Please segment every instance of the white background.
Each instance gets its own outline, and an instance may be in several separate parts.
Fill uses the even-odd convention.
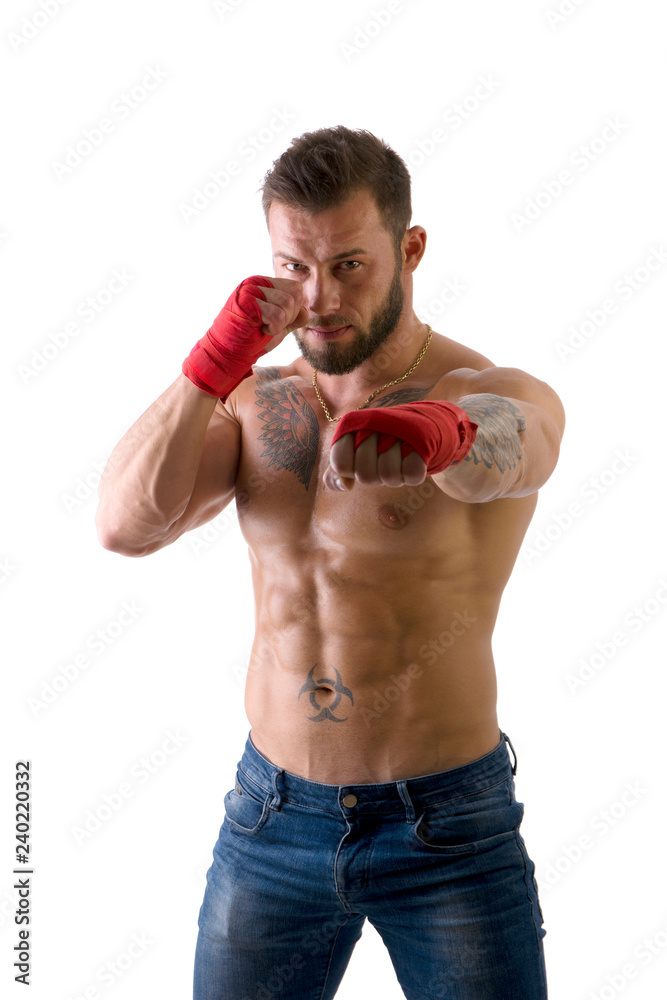
[[[427,254],[415,278],[415,311],[443,334],[551,383],[564,401],[569,421],[557,471],[544,489],[502,605],[496,636],[500,723],[518,753],[517,794],[527,807],[522,831],[536,866],[547,930],[545,944],[552,1000],[657,999],[667,980],[667,907],[665,903],[664,642],[667,566],[663,529],[663,355],[666,254],[664,99],[667,67],[659,4],[646,0],[413,2],[286,5],[260,0],[209,2],[6,0],[2,8],[0,261],[4,363],[0,377],[4,460],[0,598],[3,626],[0,900],[0,975],[15,996],[26,995],[13,979],[13,763],[29,757],[33,768],[32,998],[189,998],[198,910],[223,807],[249,729],[243,706],[243,675],[254,629],[249,563],[232,504],[216,523],[143,560],[104,551],[93,528],[98,474],[117,440],[179,373],[181,361],[246,274],[273,272],[258,190],[265,171],[296,135],[336,123],[370,129],[407,159],[413,178],[414,221],[428,230]],[[367,922],[338,995],[342,999],[402,996],[382,941]],[[187,221],[183,212],[213,173],[235,158],[242,168]],[[128,781],[133,792],[96,832],[76,838],[88,815]],[[113,126],[74,166],[57,168],[105,117]],[[123,977],[102,983],[98,972],[110,961],[124,966]],[[150,942],[139,958],[123,960],[134,934]],[[98,628],[115,637],[98,653],[88,644]],[[123,602],[136,608],[130,626],[115,627]],[[126,273],[126,288],[106,295],[114,270]],[[297,355],[289,338],[274,357],[277,364]],[[80,311],[90,295],[99,310],[91,322]],[[484,99],[474,96],[482,78],[494,83]],[[568,168],[572,182],[558,190],[557,177]],[[445,303],[451,283],[466,289]]]

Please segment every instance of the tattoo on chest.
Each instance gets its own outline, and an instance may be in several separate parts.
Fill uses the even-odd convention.
[[[270,465],[294,473],[301,484],[308,490],[313,471],[316,463],[319,444],[319,426],[316,414],[296,384],[290,378],[283,378],[277,365],[264,368],[256,367],[254,371],[257,379],[255,404],[259,409],[258,417],[266,425],[258,439],[265,447],[260,457],[267,457]],[[369,408],[392,406],[421,400],[431,392],[432,387],[405,387],[381,394],[369,404]]]
[[[354,705],[352,692],[343,684],[337,668],[329,668],[335,677],[324,676],[314,679],[314,673],[318,665],[316,663],[308,673],[307,679],[299,692],[298,699],[303,694],[307,693],[312,707],[318,714],[306,716],[312,721],[319,722],[326,720],[337,722],[347,721],[347,717],[341,718],[334,714],[343,696],[350,698],[350,703]],[[323,688],[322,685],[329,685]]]
[[[258,437],[266,445],[260,457],[268,457],[269,465],[293,472],[307,491],[316,461],[319,441],[319,429],[316,414],[296,385],[289,379],[281,379],[279,368],[255,368],[258,384],[255,390],[257,398],[255,402],[259,410],[258,418],[265,423],[265,429]]]
[[[380,394],[369,404],[368,408],[398,405],[417,401],[421,400],[431,392],[435,384],[427,387],[407,387]]]

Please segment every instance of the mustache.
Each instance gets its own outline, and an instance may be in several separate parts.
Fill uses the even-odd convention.
[[[332,320],[330,316],[326,320],[322,321],[315,317],[311,317],[303,326],[325,329],[336,329],[345,326],[352,325],[349,321],[344,318],[335,318]]]

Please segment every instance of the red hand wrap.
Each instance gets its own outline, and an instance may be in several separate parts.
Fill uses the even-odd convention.
[[[273,287],[271,281],[263,276],[253,276],[244,280],[234,291],[208,331],[195,345],[182,365],[182,371],[196,386],[211,395],[221,398],[223,402],[239,383],[252,374],[252,365],[261,355],[266,354],[274,337],[261,333],[262,319],[257,299],[265,299],[262,287]]]
[[[386,407],[354,410],[342,416],[330,444],[348,432],[354,432],[354,450],[374,432],[378,432],[377,454],[381,454],[389,449],[397,440],[401,442],[402,458],[415,449],[427,464],[427,475],[433,475],[442,471],[454,462],[459,462],[468,454],[475,440],[478,427],[459,406],[447,401],[431,400]]]

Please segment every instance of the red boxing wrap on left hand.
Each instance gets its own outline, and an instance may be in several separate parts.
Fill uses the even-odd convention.
[[[431,400],[386,407],[354,410],[342,415],[332,439],[331,444],[347,433],[354,432],[354,450],[374,432],[378,433],[377,453],[381,454],[389,449],[397,440],[401,442],[401,453],[402,459],[414,449],[427,464],[427,475],[433,475],[442,471],[454,462],[459,462],[468,454],[475,440],[478,427],[459,406],[448,401]]]

